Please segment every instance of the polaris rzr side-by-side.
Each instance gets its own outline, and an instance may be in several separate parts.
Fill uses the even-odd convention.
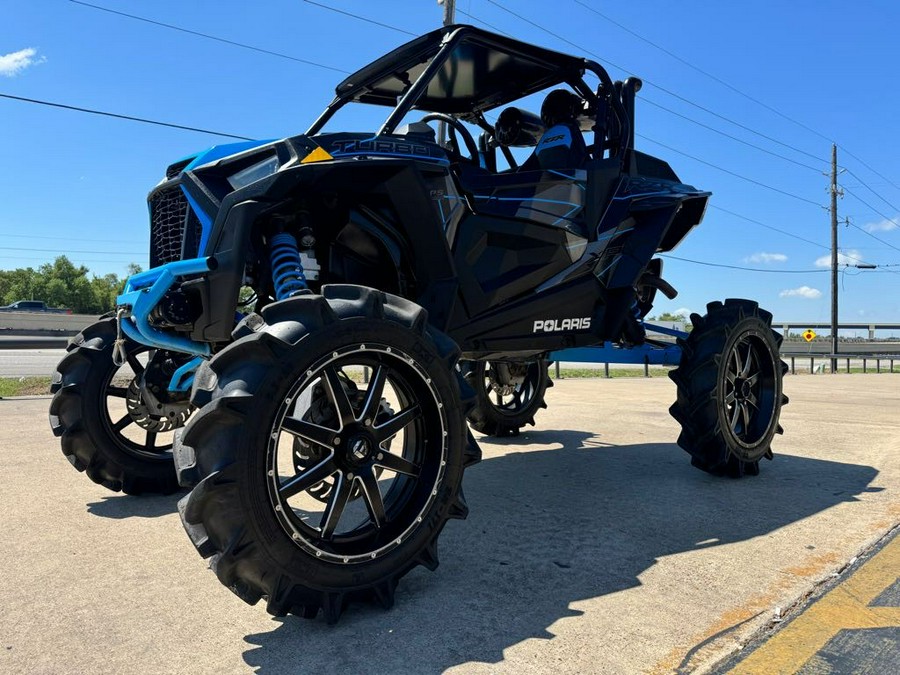
[[[186,532],[223,584],[250,604],[265,597],[269,612],[336,619],[349,601],[372,599],[389,607],[399,579],[417,565],[437,567],[437,538],[448,519],[467,517],[461,478],[481,453],[466,424],[487,435],[516,434],[544,404],[551,352],[614,343],[624,348],[659,346],[645,320],[658,292],[675,297],[656,254],[672,250],[701,221],[710,194],[683,183],[665,161],[634,150],[634,103],[640,80],[613,81],[599,64],[459,24],[417,37],[339,83],[335,98],[305,134],[281,140],[219,146],[172,164],[150,195],[150,270],[129,277],[115,312],[74,337],[54,377],[50,422],[69,461],[97,483],[132,494],[192,489],[178,505]],[[670,411],[683,428],[678,442],[704,471],[735,476],[755,474],[779,427],[783,368],[769,314],[747,299],[711,303],[679,340],[681,365],[671,373],[678,395]],[[331,117],[350,104],[389,111],[377,132],[326,132]]]

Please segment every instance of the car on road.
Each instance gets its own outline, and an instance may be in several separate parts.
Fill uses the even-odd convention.
[[[19,300],[8,305],[0,307],[0,311],[21,312],[38,312],[62,314],[73,314],[72,309],[66,308],[52,308],[47,306],[43,301],[29,300]]]

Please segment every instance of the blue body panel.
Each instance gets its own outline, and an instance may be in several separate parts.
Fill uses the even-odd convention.
[[[199,166],[264,145],[272,143],[273,139],[257,141],[249,141],[213,146],[195,155],[189,164],[183,170],[190,171]],[[212,215],[203,211],[187,191],[182,186],[182,190],[201,224],[201,237],[198,247],[199,252],[204,251],[210,235],[214,219]]]
[[[123,331],[129,337],[139,343],[158,348],[200,356],[207,356],[211,353],[209,344],[194,341],[188,338],[159,330],[151,325],[149,319],[150,314],[179,277],[204,273],[210,270],[210,261],[207,257],[173,262],[132,276],[127,280],[124,292],[117,297],[117,306],[130,306],[129,315],[122,318],[120,324]]]
[[[587,347],[556,351],[550,354],[550,359],[554,361],[561,361],[587,363],[610,363],[633,364],[666,365],[672,366],[680,364],[682,349],[677,344],[661,347],[646,344],[636,347],[624,348],[607,341],[602,347]],[[671,328],[644,323],[645,330],[684,339],[688,337],[689,333]]]

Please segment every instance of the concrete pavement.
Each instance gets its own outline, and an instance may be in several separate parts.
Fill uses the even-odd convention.
[[[220,585],[183,534],[175,509],[177,497],[133,498],[110,493],[71,469],[46,425],[47,400],[0,400],[0,671],[39,673],[204,673],[261,672],[657,673],[708,669],[838,569],[900,521],[900,386],[892,375],[787,377],[785,388],[792,400],[782,416],[786,434],[775,441],[776,461],[763,463],[761,476],[737,481],[712,478],[691,468],[686,454],[673,444],[679,430],[666,411],[675,394],[668,379],[564,380],[551,390],[537,427],[516,439],[481,440],[485,461],[466,472],[469,520],[450,522],[440,541],[442,564],[434,574],[419,568],[402,580],[393,611],[352,606],[336,627],[294,618],[271,620],[262,606],[248,607]]]

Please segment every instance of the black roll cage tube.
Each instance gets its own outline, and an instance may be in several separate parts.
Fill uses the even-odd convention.
[[[620,136],[616,156],[623,161],[629,156],[634,144],[633,120],[634,116],[634,95],[640,89],[641,81],[636,78],[628,78],[625,83],[614,83],[605,69],[595,61],[583,59],[583,67],[597,76],[619,122]],[[412,108],[455,47],[466,35],[467,27],[459,27],[446,36],[441,47],[430,63],[412,85],[402,96],[396,106],[378,131],[377,135],[389,135]],[[306,132],[306,136],[315,136],[337,111],[350,101],[355,92],[351,92],[346,96],[336,96]],[[594,107],[597,103],[598,97],[583,80],[583,70],[576,79],[562,78]]]

